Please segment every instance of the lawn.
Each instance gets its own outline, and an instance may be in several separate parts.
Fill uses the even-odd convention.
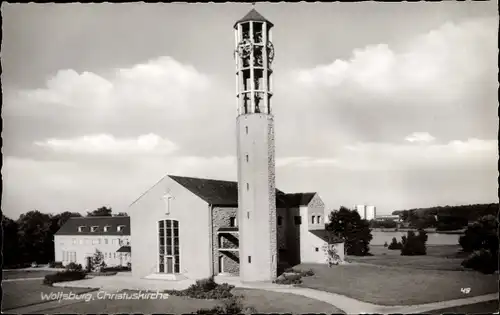
[[[76,294],[90,291],[89,289],[81,288],[64,288],[47,286],[42,284],[42,280],[28,280],[24,281],[2,282],[3,293],[2,306],[2,311],[42,303],[49,302],[42,300],[41,294],[50,294],[51,292],[58,293],[58,292],[67,293],[72,292]]]
[[[402,267],[415,269],[434,270],[438,270],[461,271],[465,269],[460,265],[466,255],[466,254],[459,252],[460,246],[456,245],[437,245],[435,246],[427,246],[427,255],[421,256],[401,256],[400,250],[390,250],[382,246],[370,246],[370,252],[374,256],[365,256],[363,257],[351,256],[346,257],[348,261],[372,264],[381,266]]]
[[[258,313],[290,313],[294,314],[321,313],[330,314],[335,313],[340,314],[345,312],[327,303],[319,301],[299,295],[289,294],[277,292],[248,289],[242,289],[238,288],[233,290],[233,294],[240,294],[244,295],[244,304],[247,306],[252,306],[256,309]]]
[[[157,313],[168,313],[181,314],[194,313],[198,310],[203,308],[208,309],[213,307],[222,302],[215,300],[206,300],[194,299],[186,297],[171,296],[164,300],[160,299],[154,300],[120,300],[98,299],[88,302],[83,301],[68,305],[61,305],[60,307],[48,305],[42,305],[34,311],[32,313],[92,313],[147,313],[152,314]],[[234,289],[234,295],[244,295],[244,302],[245,306],[253,306],[260,313],[291,313],[295,314],[312,313],[342,313],[342,311],[326,303],[300,296],[290,294],[247,289]],[[134,291],[128,291],[129,294]]]
[[[465,271],[427,270],[414,268],[392,267],[353,263],[351,264],[330,267],[323,265],[304,264],[296,267],[302,269],[313,269],[315,275],[311,277],[305,277],[301,286],[340,294],[363,301],[381,305],[407,305],[428,303],[456,299],[498,292],[497,275],[484,275],[477,272]],[[470,293],[466,296],[461,292],[461,288],[471,288]]]
[[[8,271],[3,271],[2,279],[9,279],[30,278],[40,278],[46,276],[44,275],[53,274],[57,272],[58,271],[38,270],[12,270]]]
[[[484,302],[473,304],[442,309],[430,311],[424,314],[439,315],[447,313],[452,314],[491,314],[499,311],[499,300],[493,301]]]

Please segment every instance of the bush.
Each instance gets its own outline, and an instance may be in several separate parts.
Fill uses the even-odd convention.
[[[413,256],[416,255],[426,255],[426,245],[427,235],[423,230],[419,230],[418,236],[412,231],[408,231],[406,241],[405,241],[401,250],[401,255]]]
[[[123,271],[129,271],[131,270],[129,266],[112,266],[110,267],[104,267],[102,270],[102,272],[107,272],[114,271],[118,272]]]
[[[49,262],[49,268],[64,268],[63,264],[61,263],[63,262],[56,262],[53,261]]]
[[[248,315],[252,314],[257,313],[256,309],[252,307],[245,307],[242,301],[242,296],[233,296],[223,301],[222,305],[214,307],[210,309],[201,309],[196,312],[196,314],[248,314]]]
[[[462,266],[476,270],[485,273],[491,273],[498,270],[498,251],[499,247],[498,230],[499,223],[497,217],[490,215],[481,217],[467,228],[464,235],[459,238],[459,243],[462,247],[464,252],[473,252],[467,259],[462,262]]]
[[[403,246],[401,242],[397,242],[397,239],[394,237],[393,236],[391,244],[389,244],[388,249],[391,250],[399,250],[403,248]]]
[[[235,287],[226,283],[222,284],[218,284],[214,281],[213,276],[206,279],[198,280],[192,285],[188,288],[184,290],[176,291],[178,290],[167,290],[163,292],[176,296],[187,296],[192,298],[201,299],[224,299],[229,298],[233,296],[231,290]]]
[[[462,266],[466,268],[470,268],[481,272],[487,274],[491,274],[498,270],[498,255],[492,254],[490,250],[484,249],[479,250],[475,251],[467,258],[462,262]]]
[[[384,244],[384,247],[388,247],[388,245],[386,241]]]
[[[71,281],[80,280],[85,278],[86,274],[84,271],[78,270],[68,270],[60,272],[54,274],[50,274],[45,276],[43,283],[47,285],[51,285],[54,283],[58,282]]]
[[[285,271],[285,273],[291,273],[298,274],[302,277],[312,276],[314,275],[314,271],[312,269],[304,270],[297,269],[291,268],[287,268]]]
[[[70,262],[70,263],[66,265],[66,271],[82,271],[82,268],[81,264],[77,264],[73,262]]]
[[[301,284],[302,282],[301,277],[303,277],[299,274],[291,274],[287,275],[285,274],[280,275],[277,279],[273,281],[273,283],[285,285],[290,285]]]

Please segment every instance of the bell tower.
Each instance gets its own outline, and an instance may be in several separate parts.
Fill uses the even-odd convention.
[[[238,199],[239,245],[240,273],[241,281],[269,281],[276,278],[278,257],[277,248],[276,215],[275,162],[274,124],[271,104],[272,90],[272,71],[271,66],[274,56],[271,33],[273,24],[253,9],[234,25],[235,33],[235,44],[237,115],[236,121],[237,131]]]

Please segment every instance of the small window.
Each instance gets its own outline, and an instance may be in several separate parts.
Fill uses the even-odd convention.
[[[278,225],[281,226],[282,224],[282,217],[280,216],[278,216],[277,221]]]
[[[73,245],[76,245],[77,243],[77,239],[75,238],[72,239]]]
[[[251,256],[248,256],[248,263],[251,263]]]
[[[295,225],[300,225],[302,220],[301,221],[301,216],[295,216],[294,219]]]
[[[98,228],[98,226],[92,226],[91,228],[91,232],[96,232]]]
[[[123,230],[124,226],[123,225],[119,225],[118,227],[117,225],[117,231],[120,232]]]
[[[246,162],[249,162],[249,157],[247,153],[245,156],[246,160]]]
[[[108,232],[110,227],[111,226],[104,226],[104,232]]]
[[[246,133],[247,135],[248,133],[248,126],[245,127]]]
[[[319,248],[317,247],[315,247],[315,251],[318,252],[319,250]]]
[[[317,222],[318,224],[322,223],[321,220],[321,216],[317,216]]]
[[[247,212],[247,218],[250,219],[250,212]]]
[[[230,217],[230,227],[235,227],[236,225],[236,217]]]
[[[85,226],[79,226],[78,228],[78,232],[83,232],[85,228]]]
[[[249,183],[246,183],[247,192],[249,189]]]
[[[108,239],[104,239],[104,244],[108,244]]]
[[[316,216],[313,215],[312,218],[312,224],[315,224],[315,220]]]

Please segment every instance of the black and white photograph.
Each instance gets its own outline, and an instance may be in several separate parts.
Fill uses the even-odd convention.
[[[15,314],[354,314],[388,314],[499,313],[498,57],[499,12],[497,1],[390,2],[358,2],[92,3],[2,3],[1,85],[2,89],[2,313]]]

